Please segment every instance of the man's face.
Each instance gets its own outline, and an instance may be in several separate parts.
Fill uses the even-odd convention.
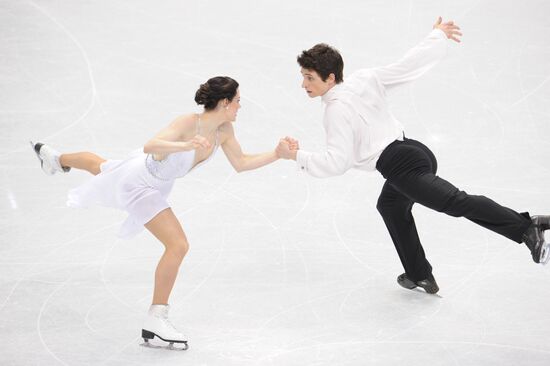
[[[333,74],[330,74],[326,81],[323,81],[319,74],[315,71],[309,69],[301,68],[301,73],[303,77],[302,87],[305,89],[309,97],[313,98],[324,95],[331,87],[335,85],[334,80]]]

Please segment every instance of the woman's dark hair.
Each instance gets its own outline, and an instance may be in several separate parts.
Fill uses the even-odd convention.
[[[231,78],[226,76],[218,76],[209,79],[205,84],[201,84],[195,95],[195,100],[198,105],[204,105],[204,110],[211,110],[215,109],[219,101],[225,99],[232,101],[236,94],[239,86],[238,82]]]
[[[297,57],[297,61],[300,66],[305,69],[313,70],[318,73],[324,82],[332,72],[335,76],[335,81],[337,84],[343,81],[343,71],[344,65],[343,60],[338,50],[326,44],[322,43],[316,45],[308,50],[302,51],[302,54]]]

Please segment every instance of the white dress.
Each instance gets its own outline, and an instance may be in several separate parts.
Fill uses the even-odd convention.
[[[125,239],[130,239],[142,231],[145,224],[155,217],[161,211],[170,207],[167,199],[176,179],[184,176],[194,169],[210,160],[218,149],[218,130],[216,130],[216,141],[212,154],[205,160],[193,167],[193,163],[195,159],[195,150],[172,153],[162,160],[154,160],[152,154],[146,154],[139,150],[135,151],[123,160],[107,160],[100,166],[101,172],[80,186],[69,191],[67,205],[71,207],[85,208],[94,205],[111,207],[127,211],[128,216],[121,226],[119,231],[118,236]],[[197,124],[197,133],[200,134],[200,118]]]

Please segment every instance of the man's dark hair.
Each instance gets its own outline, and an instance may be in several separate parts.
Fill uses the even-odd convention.
[[[318,73],[323,81],[327,81],[326,80],[332,72],[335,77],[335,82],[339,83],[343,81],[343,69],[344,65],[343,60],[338,50],[326,44],[322,43],[314,46],[311,49],[302,51],[302,54],[297,57],[298,64],[303,68],[313,70]]]

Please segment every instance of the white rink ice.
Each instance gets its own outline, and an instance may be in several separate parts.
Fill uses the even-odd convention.
[[[190,335],[190,350],[177,352],[140,347],[141,322],[151,300],[154,269],[163,248],[147,231],[130,241],[117,240],[116,233],[126,214],[107,208],[76,210],[65,207],[67,191],[88,178],[83,172],[45,177],[27,140],[45,141],[64,152],[90,150],[108,158],[120,158],[143,143],[178,114],[199,110],[192,100],[199,84],[214,75],[229,75],[240,81],[243,105],[234,128],[246,153],[271,150],[281,136],[295,136],[305,150],[320,150],[324,145],[321,100],[310,100],[302,89],[296,54],[320,41],[336,46],[345,58],[345,75],[361,67],[379,66],[397,59],[429,32],[438,15],[455,20],[464,30],[463,44],[452,44],[447,57],[427,75],[390,95],[394,112],[406,127],[407,136],[426,142],[438,156],[440,175],[470,193],[483,194],[514,210],[550,214],[550,58],[548,1],[475,0],[371,1],[121,1],[4,1],[0,1],[0,223],[0,365],[277,365],[456,365],[550,365],[550,268],[533,264],[527,249],[463,219],[452,218],[419,206],[414,209],[418,229],[441,289],[439,297],[400,288],[394,280],[403,270],[375,205],[383,180],[379,174],[351,171],[342,176],[323,180],[304,176],[287,160],[259,170],[236,175],[220,150],[213,161],[176,183],[170,201],[188,236],[192,248],[182,267],[171,298],[173,323]]]

